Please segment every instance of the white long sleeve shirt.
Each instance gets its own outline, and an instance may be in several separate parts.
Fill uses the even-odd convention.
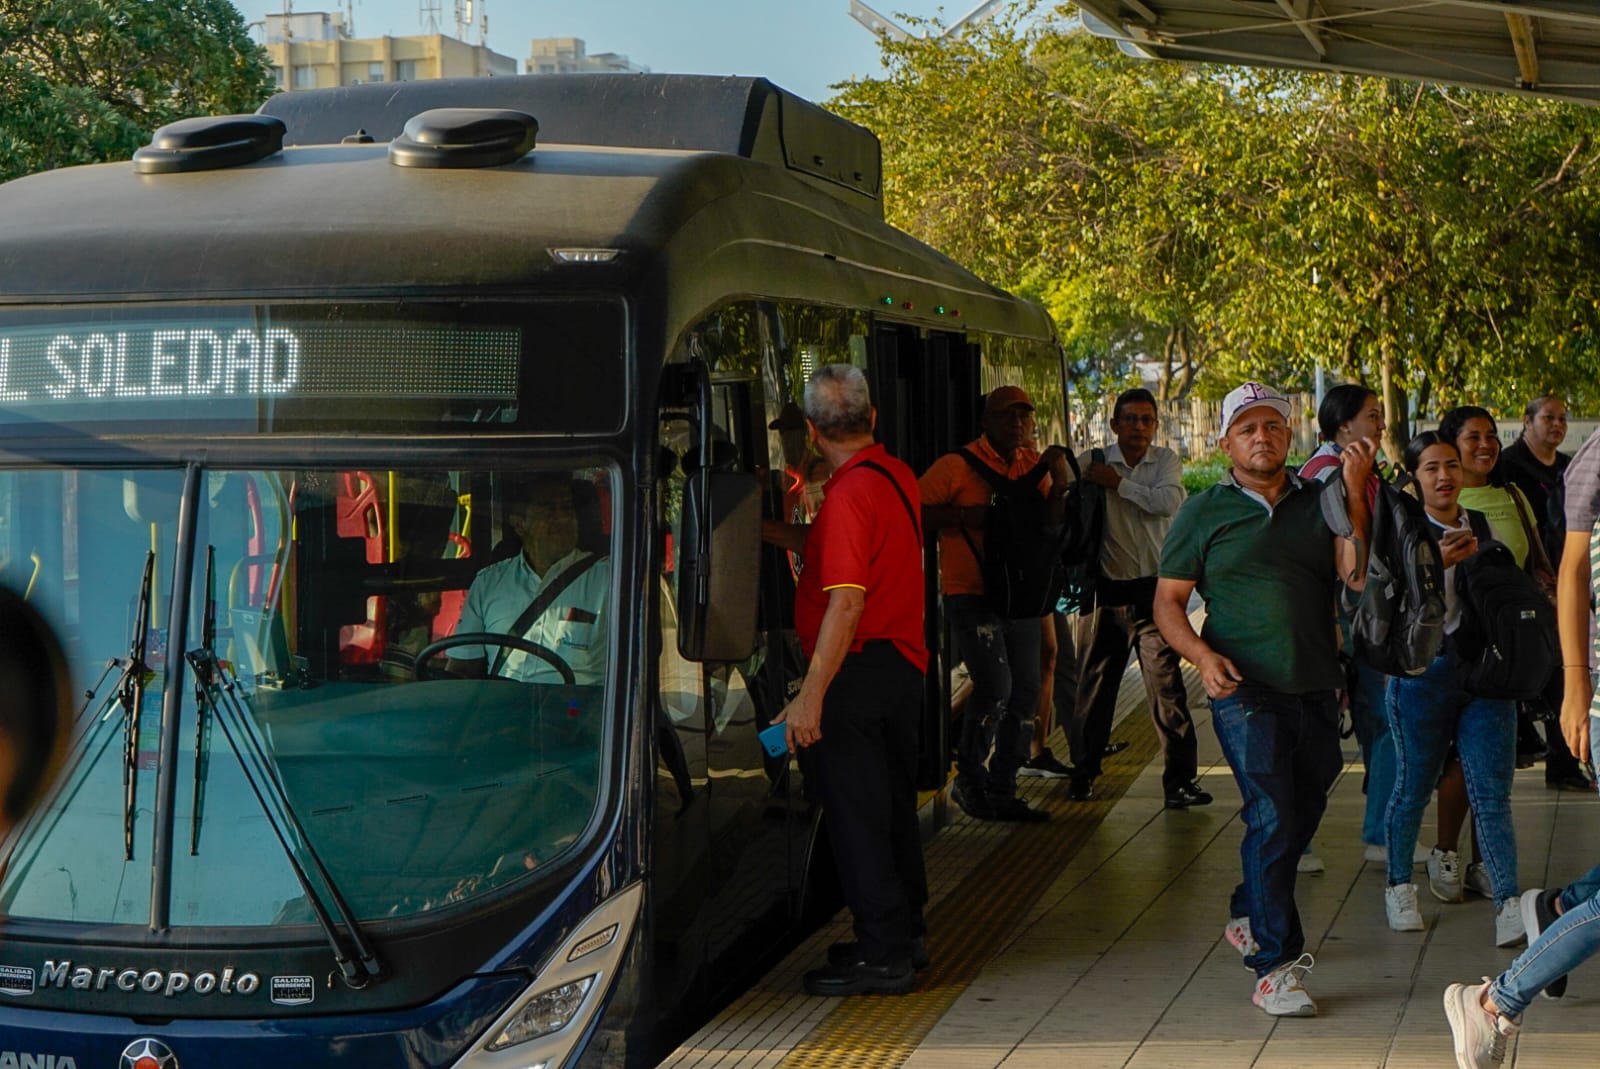
[[[1114,442],[1105,447],[1106,463],[1121,475],[1122,480],[1115,490],[1107,493],[1104,535],[1100,558],[1104,578],[1121,581],[1154,576],[1158,573],[1162,542],[1186,495],[1182,482],[1182,465],[1175,452],[1167,447],[1151,446],[1135,467],[1127,464],[1118,445]]]

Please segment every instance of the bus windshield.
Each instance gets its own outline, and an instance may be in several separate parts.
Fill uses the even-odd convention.
[[[0,908],[14,917],[110,924],[147,923],[154,863],[170,864],[170,915],[173,925],[262,926],[312,923],[312,903],[273,827],[273,792],[300,828],[290,841],[310,846],[359,920],[412,916],[468,901],[535,873],[581,839],[597,805],[615,599],[610,563],[614,470],[576,467],[559,470],[0,470],[0,579],[25,592],[63,634],[74,679],[94,690],[58,792],[6,850]],[[174,846],[166,862],[152,857],[158,775],[175,779]],[[171,636],[173,576],[184,552],[193,566],[183,638]],[[162,768],[161,709],[178,687],[176,765]],[[186,546],[176,540],[186,478],[199,479],[195,538]],[[209,690],[175,668],[184,657],[217,669]],[[126,673],[141,619],[143,672]]]

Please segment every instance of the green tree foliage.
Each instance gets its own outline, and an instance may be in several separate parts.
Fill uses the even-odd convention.
[[[253,111],[273,89],[265,53],[248,38],[241,14],[228,0],[0,0],[0,181],[59,166],[127,158],[162,124],[190,116]]]
[[[1587,406],[1599,402],[1600,252],[1600,109],[1401,82],[1136,61],[1076,27],[1070,4],[1049,11],[1023,3],[1011,15],[959,36],[884,43],[884,76],[847,83],[830,107],[878,132],[885,150],[885,206],[890,219],[999,284],[1044,303],[1055,317],[1070,356],[1091,387],[1112,388],[1128,376],[1132,357],[1156,360],[1168,396],[1219,394],[1245,374],[1292,386],[1306,383],[1317,364],[1386,389],[1392,423],[1402,424],[1410,403],[1433,407],[1473,401],[1511,411],[1532,394],[1554,389]]]

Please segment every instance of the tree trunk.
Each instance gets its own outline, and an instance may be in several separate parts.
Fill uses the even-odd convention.
[[[1386,428],[1382,445],[1385,454],[1392,463],[1399,463],[1409,436],[1409,406],[1392,341],[1387,335],[1380,338],[1381,380],[1381,395],[1384,408]],[[1381,304],[1386,317],[1388,302],[1386,297]]]
[[[1169,327],[1164,340],[1162,365],[1157,384],[1158,388],[1157,395],[1158,402],[1163,404],[1169,400],[1174,361],[1174,353],[1177,346],[1177,333],[1179,328]]]

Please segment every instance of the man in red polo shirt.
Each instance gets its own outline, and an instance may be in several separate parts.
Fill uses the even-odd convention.
[[[988,604],[977,552],[983,552],[983,525],[993,490],[959,450],[939,458],[918,481],[924,521],[939,530],[941,583],[955,644],[971,675],[973,689],[963,713],[952,799],[970,816],[987,820],[1034,822],[1048,820],[1046,812],[1031,807],[1016,796],[1018,768],[1027,760],[1041,684],[1041,619],[1005,619]],[[1028,474],[1042,458],[1028,443],[1034,438],[1034,405],[1026,391],[1011,385],[994,388],[985,399],[983,434],[963,449],[998,474],[1014,480]],[[1040,476],[1038,490],[1050,500],[1049,522],[1060,524],[1069,483],[1065,450],[1053,445],[1042,456],[1050,458],[1049,474]]]
[[[805,538],[795,612],[797,632],[809,663],[797,696],[782,712],[790,747],[809,747],[845,897],[854,919],[855,941],[831,946],[826,967],[806,973],[803,986],[812,994],[903,993],[914,987],[915,969],[927,965],[923,915],[927,888],[916,809],[915,771],[919,708],[928,656],[925,645],[921,526],[916,509],[917,484],[911,469],[891,456],[872,438],[876,418],[863,372],[848,365],[830,365],[817,370],[805,389],[805,413],[812,440],[833,468],[820,509]]]

